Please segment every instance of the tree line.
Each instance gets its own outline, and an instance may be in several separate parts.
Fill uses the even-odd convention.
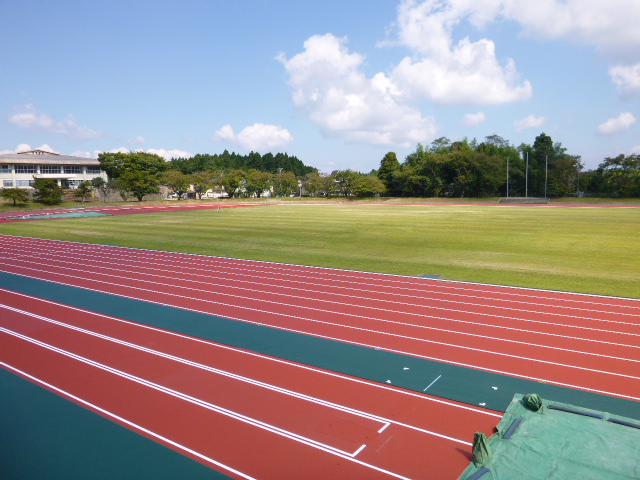
[[[567,153],[567,149],[543,132],[535,138],[533,145],[521,144],[517,148],[498,135],[487,136],[483,142],[464,140],[453,142],[444,137],[437,139],[428,147],[418,144],[417,148],[400,164],[394,152],[387,153],[380,163],[380,167],[376,173],[386,188],[386,194],[392,196],[423,197],[494,197],[498,196],[533,197],[597,196],[619,198],[640,197],[640,156],[634,154],[605,159],[596,170],[583,171],[584,166],[580,156]]]

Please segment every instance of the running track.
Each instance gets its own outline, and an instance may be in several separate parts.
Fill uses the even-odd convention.
[[[455,478],[469,461],[470,442],[476,430],[489,435],[501,414],[223,346],[2,290],[3,361],[9,369],[234,478],[435,478]],[[438,281],[393,276],[4,236],[0,236],[1,271],[322,337],[628,399],[639,402],[640,301]],[[113,393],[126,391],[140,402],[131,402]],[[158,403],[162,408],[150,410],[144,406]],[[77,383],[78,375],[92,382]]]

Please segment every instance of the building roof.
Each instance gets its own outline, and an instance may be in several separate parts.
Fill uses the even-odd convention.
[[[96,159],[64,155],[41,150],[33,150],[18,153],[0,154],[0,164],[40,164],[45,165],[49,164],[58,165],[62,164],[89,165],[99,166],[99,161]]]

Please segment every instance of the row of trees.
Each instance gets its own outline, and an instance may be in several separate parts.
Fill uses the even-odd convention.
[[[640,196],[640,157],[636,155],[623,155],[613,158],[606,158],[596,170],[584,171],[581,156],[569,154],[560,142],[555,142],[544,132],[535,138],[533,145],[522,144],[516,147],[497,135],[488,136],[483,143],[466,140],[452,142],[444,137],[436,140],[428,147],[419,144],[414,152],[407,156],[404,162],[400,163],[393,152],[389,152],[382,160],[377,175],[387,188],[387,194],[392,196],[445,197],[479,197],[512,196],[557,197],[585,195],[626,198]]]
[[[179,171],[185,174],[207,171],[221,171],[240,170],[245,171],[256,170],[273,174],[284,171],[291,172],[296,176],[301,177],[316,170],[315,168],[304,165],[297,157],[282,153],[273,154],[269,153],[262,155],[256,152],[251,152],[247,155],[241,155],[234,152],[230,153],[226,150],[221,154],[198,154],[189,158],[175,158],[171,160],[169,169]]]
[[[394,196],[447,197],[541,196],[564,196],[578,192],[579,173],[583,167],[579,156],[569,155],[560,143],[554,143],[548,135],[541,133],[532,146],[524,144],[516,148],[498,135],[488,136],[483,143],[465,140],[453,142],[444,137],[436,140],[427,148],[420,144],[401,164],[393,152],[388,153],[382,160],[377,174],[387,188],[389,194]]]

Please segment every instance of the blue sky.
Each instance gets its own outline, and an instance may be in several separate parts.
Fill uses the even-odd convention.
[[[62,154],[96,157],[100,151],[145,150],[168,157],[228,151],[286,152],[325,172],[348,168],[365,172],[377,167],[386,152],[395,151],[401,161],[420,143],[426,144],[443,135],[453,141],[499,135],[513,144],[531,143],[543,131],[576,155],[581,155],[586,168],[594,168],[606,157],[640,152],[640,0],[522,0],[332,1],[154,0],[70,1],[0,0],[0,66],[0,153],[44,146]]]

